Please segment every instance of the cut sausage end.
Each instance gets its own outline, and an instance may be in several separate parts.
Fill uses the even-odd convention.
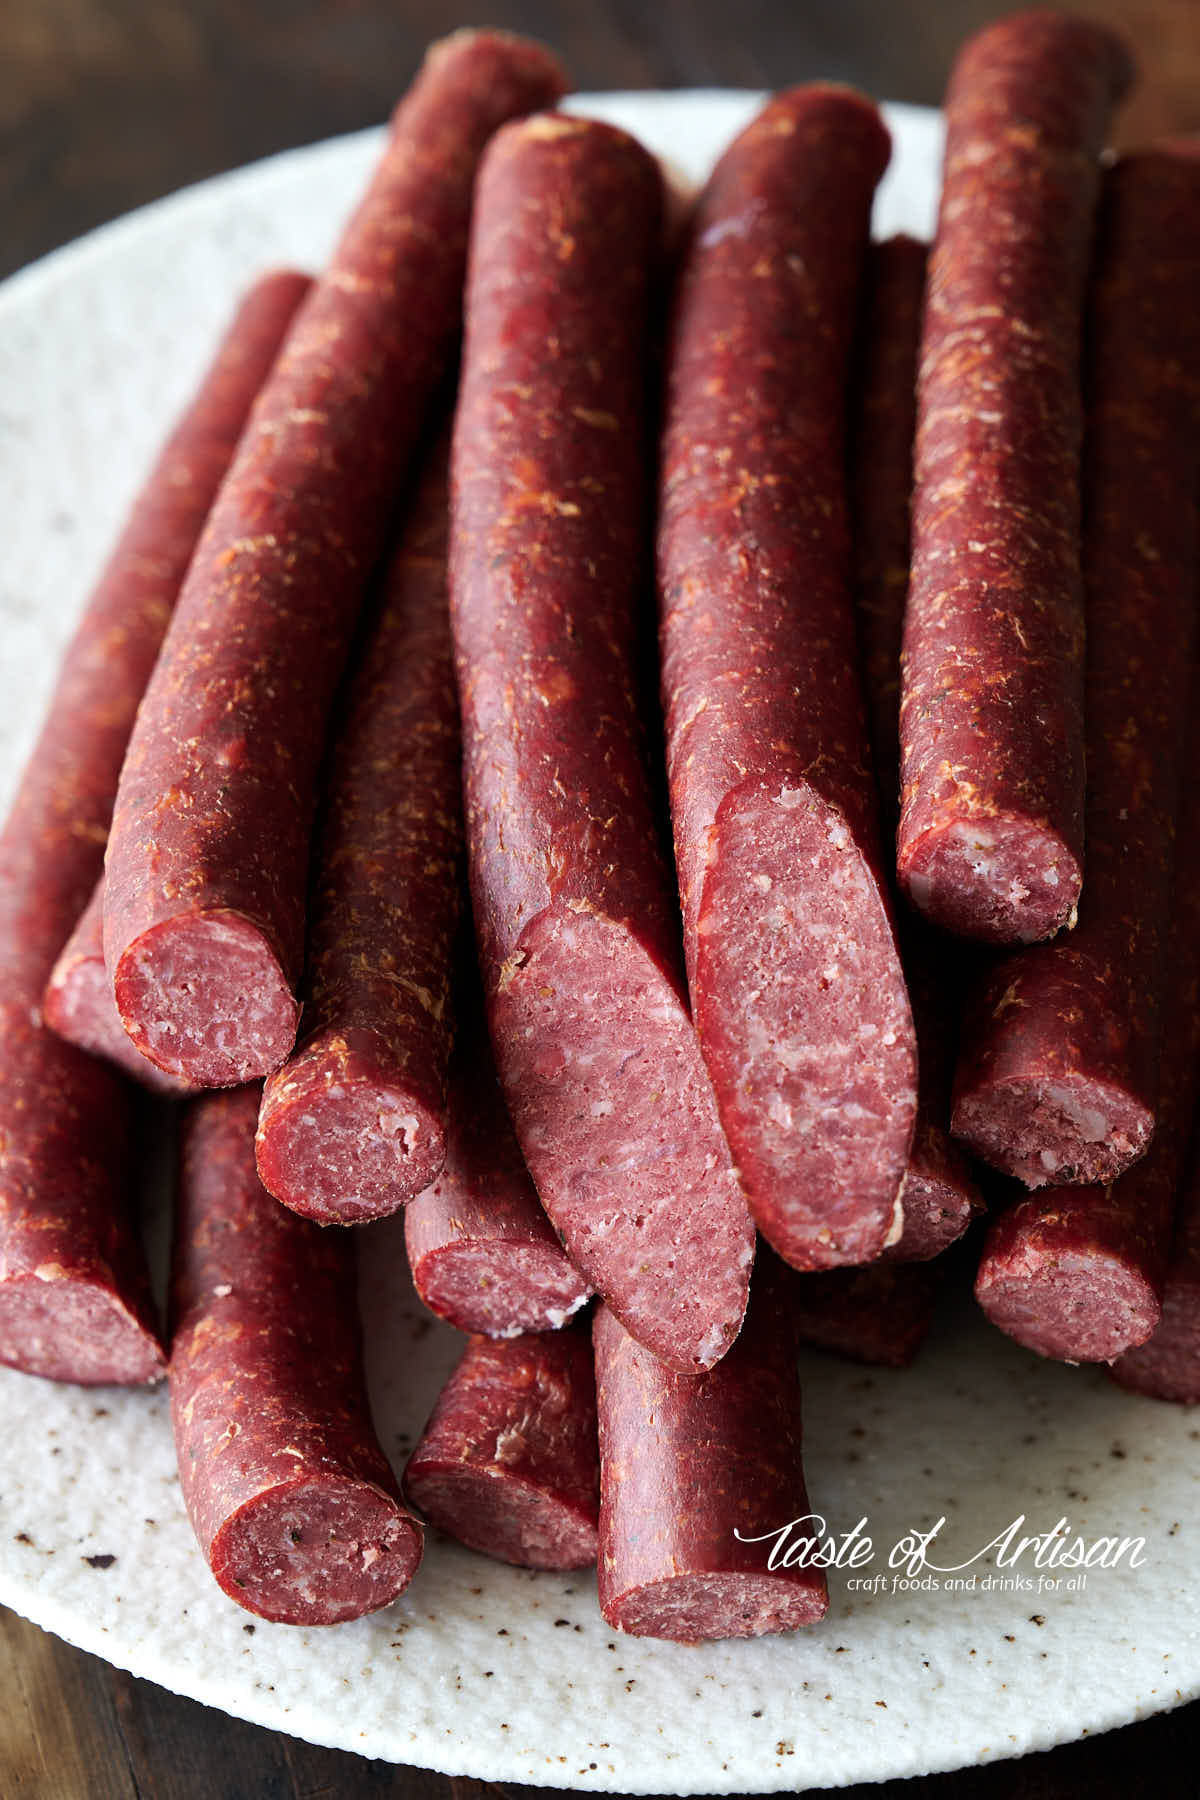
[[[470,1549],[517,1566],[546,1569],[571,1569],[592,1566],[596,1561],[597,1535],[596,1519],[567,1504],[535,1484],[501,1469],[481,1469],[436,1462],[421,1463],[414,1457],[405,1474],[405,1492],[430,1522]]]
[[[429,1186],[439,1175],[446,1155],[442,1122],[389,1064],[385,1046],[375,1031],[324,1032],[266,1083],[256,1141],[256,1158],[260,1179],[271,1194],[294,1211],[325,1224],[355,1224],[393,1214]]]
[[[732,796],[717,815],[698,925],[695,992],[697,1024],[726,1132],[757,1224],[777,1252],[798,1269],[815,1269],[866,1262],[879,1254],[891,1232],[912,1138],[916,1108],[916,1043],[905,981],[890,916],[871,870],[841,813],[806,786]]]
[[[952,1122],[953,1133],[979,1158],[1035,1189],[1050,1185],[1089,1185],[1111,1183],[1146,1151],[1154,1132],[1155,1113],[1127,1089],[1067,1071],[1053,1079],[984,1082],[956,1097]]]
[[[989,1320],[1010,1337],[1041,1356],[1074,1363],[1110,1361],[1149,1338],[1160,1318],[1160,1298],[1145,1275],[1112,1255],[1074,1251],[1027,1240],[1017,1267],[1003,1257],[993,1258],[985,1251],[976,1279],[975,1296]]]
[[[113,975],[117,1010],[136,1048],[163,1071],[202,1087],[230,1086],[260,1079],[280,1066],[294,1044],[300,1012],[275,952],[263,932],[247,917],[224,909],[180,914],[159,923],[132,941],[120,955]]]
[[[142,1385],[162,1379],[167,1369],[163,1348],[153,1333],[108,1289],[94,1282],[64,1275],[46,1277],[34,1273],[7,1278],[0,1285],[0,1363],[47,1379],[86,1385]]]
[[[75,1046],[111,1062],[148,1089],[174,1098],[192,1091],[189,1084],[163,1071],[141,1053],[123,1028],[117,1012],[111,984],[101,955],[93,958],[79,958],[57,965],[43,1000],[43,1020],[52,1031]]]
[[[496,1337],[511,1337],[524,1333],[559,1329],[586,1303],[592,1290],[562,1252],[552,1246],[491,1239],[451,1243],[413,1260],[413,1279],[423,1302],[435,1313],[460,1330]]]
[[[905,1179],[902,1198],[903,1221],[900,1239],[883,1253],[885,1260],[896,1263],[924,1262],[935,1257],[959,1239],[986,1207],[972,1179],[964,1159],[947,1141],[944,1155],[939,1155],[935,1163],[919,1159],[916,1145]]]
[[[493,1002],[493,1037],[517,1134],[543,1203],[583,1277],[605,1297],[630,1334],[678,1373],[699,1373],[717,1363],[737,1336],[746,1309],[755,1232],[736,1178],[690,1019],[681,998],[652,956],[627,927],[595,913],[554,905],[532,922]]]
[[[911,902],[937,926],[964,937],[994,944],[1035,943],[1049,938],[1073,921],[1082,883],[1082,867],[1057,832],[1014,816],[1000,814],[979,819],[956,819],[923,833],[911,846],[901,842],[897,874]]]
[[[806,1571],[803,1580],[784,1574],[686,1574],[650,1583],[602,1599],[602,1612],[607,1624],[626,1633],[688,1643],[727,1638],[744,1638],[791,1631],[822,1620],[828,1609],[827,1585],[822,1573]]]
[[[266,1489],[236,1511],[217,1531],[209,1551],[213,1573],[224,1591],[245,1608],[277,1624],[334,1625],[381,1609],[406,1589],[420,1561],[424,1542],[420,1526],[389,1496],[371,1483],[332,1473]]]

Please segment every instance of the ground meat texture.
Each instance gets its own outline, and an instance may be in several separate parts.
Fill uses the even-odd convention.
[[[1190,1174],[1180,1195],[1171,1257],[1163,1295],[1160,1321],[1152,1334],[1143,1344],[1121,1355],[1112,1365],[1111,1376],[1122,1387],[1149,1396],[1188,1405],[1200,1403],[1200,1140],[1195,1139]]]
[[[647,496],[645,378],[650,276],[660,249],[661,179],[655,162],[628,135],[600,123],[549,116],[499,133],[481,170],[467,295],[464,364],[454,439],[451,599],[463,727],[469,870],[496,1062],[519,1141],[543,1203],[584,1280],[604,1294],[631,1331],[673,1367],[693,1369],[715,1363],[738,1333],[755,1240],[687,1010],[673,894],[659,843],[633,686]]]
[[[591,1291],[566,1254],[543,1209],[516,1140],[498,1082],[484,1020],[470,1011],[457,1039],[451,1065],[445,1165],[435,1182],[405,1209],[405,1238],[414,1284],[427,1307],[459,1329],[499,1337],[557,1329],[582,1306]]]
[[[276,1623],[331,1625],[384,1607],[406,1588],[422,1556],[422,1530],[406,1509],[371,1423],[361,1362],[352,1236],[323,1230],[275,1203],[257,1179],[253,1151],[260,1092],[249,1087],[196,1100],[185,1122],[172,1285],[173,1331],[169,1372],[172,1421],[184,1500],[202,1550],[223,1590],[245,1608]]]
[[[736,1345],[716,1368],[699,1376],[673,1373],[630,1337],[609,1309],[602,1306],[593,1320],[601,1467],[601,1492],[598,1579],[601,1610],[608,1625],[633,1634],[689,1642],[781,1632],[821,1619],[829,1604],[824,1573],[816,1568],[767,1567],[775,1533],[810,1513],[801,1464],[801,1408],[794,1339],[784,1294],[761,1275],[770,1267],[765,1254],[759,1260],[747,1321]]]
[[[304,1039],[289,1061],[265,1085],[257,1141],[259,1175],[274,1197],[321,1223],[357,1223],[393,1212],[430,1185],[445,1157],[446,1067],[449,1053],[451,948],[458,925],[462,879],[460,743],[446,594],[448,436],[434,451],[387,570],[381,607],[356,673],[334,749],[315,861],[308,939]]]
[[[791,1293],[792,1318],[799,1342],[865,1364],[900,1368],[910,1366],[928,1333],[948,1270],[944,1262],[914,1261],[904,1266],[885,1263],[800,1275]]]
[[[870,248],[860,337],[852,451],[852,499],[855,596],[868,719],[886,838],[893,837],[898,816],[900,652],[910,553],[909,513],[916,404],[916,369],[926,265],[926,246],[902,234]],[[907,1261],[931,1258],[962,1234],[984,1206],[966,1160],[948,1133],[955,1030],[946,969],[949,951],[911,915],[900,922],[900,944],[918,1044],[918,1101],[914,1135],[902,1191],[903,1227],[899,1240],[883,1253],[889,1260]]]
[[[699,199],[682,268],[670,341],[658,543],[663,675],[671,804],[693,1011],[726,1132],[758,1227],[784,1258],[803,1269],[870,1260],[898,1228],[897,1198],[912,1136],[916,1077],[914,1036],[879,845],[878,809],[858,683],[845,480],[845,413],[855,314],[873,190],[888,158],[888,138],[874,106],[848,90],[817,86],[778,95],[725,153]]]
[[[130,1096],[116,1072],[56,1037],[43,1023],[42,997],[52,966],[100,879],[105,840],[129,733],[195,542],[252,401],[308,282],[287,270],[265,277],[248,293],[194,399],[174,428],[137,498],[67,650],[42,732],[26,767],[0,841],[0,1361],[42,1376],[91,1383],[150,1381],[163,1375],[164,1361],[130,1209]]]
[[[913,567],[905,622],[901,713],[902,795],[897,872],[910,900],[940,927],[992,943],[1036,942],[1071,923],[1081,887],[1083,846],[1083,603],[1080,570],[1081,325],[1102,147],[1111,108],[1130,81],[1128,57],[1119,41],[1089,21],[1044,11],[1019,14],[990,25],[968,42],[956,61],[946,98],[947,141],[939,222],[930,264],[923,331],[913,507]]]
[[[395,116],[387,149],[327,271],[306,302],[259,402],[190,569],[123,771],[108,854],[104,946],[122,1020],[139,1049],[163,1069],[204,1085],[231,1084],[268,1073],[285,1061],[296,1036],[309,840],[325,729],[368,574],[381,551],[401,481],[457,337],[472,182],[481,147],[503,119],[553,101],[564,85],[558,65],[540,48],[494,33],[459,33],[434,48]]]
[[[595,1563],[599,1489],[595,1385],[588,1329],[574,1326],[562,1331],[526,1334],[500,1342],[479,1335],[472,1338],[440,1396],[404,1474],[405,1493],[430,1522],[470,1548],[508,1563],[531,1568],[570,1569]]]
[[[1172,1222],[1200,1081],[1200,787],[1193,778],[1182,785],[1177,821],[1172,913],[1166,957],[1171,976],[1166,998],[1155,1137],[1146,1155],[1112,1184],[1054,1188],[1020,1201],[995,1219],[989,1229],[976,1280],[975,1295],[993,1323],[1039,1354],[1073,1362],[1110,1361],[1149,1338],[1159,1322]],[[1185,770],[1200,769],[1200,676],[1193,679]]]
[[[976,1154],[1032,1187],[1112,1181],[1146,1150],[1154,1125],[1164,947],[1169,923],[1175,814],[1187,720],[1197,605],[1197,492],[1200,488],[1200,327],[1194,303],[1200,288],[1200,160],[1149,153],[1125,158],[1107,174],[1090,308],[1083,560],[1088,610],[1087,691],[1087,878],[1076,926],[1070,937],[999,962],[969,1009],[955,1088],[953,1130]]]
[[[136,1049],[121,1023],[104,959],[102,930],[103,876],[54,966],[43,999],[43,1020],[59,1037],[109,1061],[147,1088],[171,1097],[194,1091],[187,1083],[158,1069]]]

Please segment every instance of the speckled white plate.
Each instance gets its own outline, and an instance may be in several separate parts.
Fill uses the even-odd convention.
[[[993,1332],[966,1307],[941,1326],[914,1372],[890,1376],[807,1358],[808,1472],[813,1501],[839,1536],[865,1515],[875,1554],[863,1569],[834,1571],[828,1622],[795,1638],[688,1648],[615,1637],[599,1618],[592,1578],[521,1573],[434,1541],[411,1591],[382,1615],[319,1633],[251,1622],[208,1578],[177,1494],[164,1394],[66,1390],[0,1370],[0,1600],[66,1638],[152,1680],[248,1719],[330,1745],[471,1776],[601,1790],[687,1793],[797,1789],[933,1771],[1016,1754],[1124,1723],[1200,1693],[1200,1612],[1195,1575],[1200,1430],[1193,1415],[1121,1395],[1099,1373],[1043,1365]],[[370,132],[271,160],[154,205],[46,259],[0,288],[0,804],[37,725],[59,648],[156,442],[201,368],[237,289],[266,263],[320,264],[380,142]],[[373,1389],[384,1444],[401,1461],[455,1355],[456,1335],[421,1316],[402,1273],[395,1226],[376,1227],[366,1289]],[[957,1580],[892,1591],[891,1546],[946,1517],[931,1554],[943,1567],[972,1557],[1023,1513],[1027,1532],[1052,1530],[1064,1515],[1083,1537],[1144,1536],[1142,1567],[1089,1570],[1085,1586],[1038,1587],[1030,1554],[996,1587],[994,1560],[972,1562]],[[754,107],[753,95],[702,93],[592,97],[578,104],[626,125],[696,178]],[[877,229],[931,230],[940,138],[934,115],[893,107],[897,157],[879,198]]]

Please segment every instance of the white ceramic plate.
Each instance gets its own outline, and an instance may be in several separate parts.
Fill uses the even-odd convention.
[[[0,1370],[0,1600],[87,1650],[228,1712],[326,1744],[469,1776],[599,1790],[689,1793],[797,1789],[933,1771],[1038,1749],[1169,1707],[1200,1692],[1200,1611],[1196,1603],[1197,1421],[1191,1414],[1121,1395],[1098,1372],[1043,1365],[990,1330],[967,1306],[939,1329],[914,1372],[893,1376],[806,1358],[809,1483],[813,1501],[839,1535],[865,1515],[876,1553],[865,1569],[833,1571],[829,1621],[792,1638],[689,1648],[616,1637],[600,1620],[592,1578],[527,1574],[434,1541],[411,1591],[382,1615],[322,1632],[255,1624],[211,1583],[181,1508],[163,1393],[70,1390]],[[0,289],[0,621],[0,802],[6,798],[43,706],[58,651],[156,442],[197,376],[238,288],[265,264],[320,264],[372,161],[380,136],[374,131],[273,159],[166,200],[49,257]],[[366,1292],[373,1390],[384,1444],[401,1461],[456,1353],[456,1335],[423,1317],[406,1286],[395,1225],[376,1227]],[[1145,1536],[1142,1567],[1089,1570],[1084,1587],[1039,1588],[1030,1552],[995,1586],[994,1560],[971,1562],[974,1588],[893,1590],[887,1554],[907,1533],[947,1520],[931,1552],[943,1567],[972,1557],[1023,1513],[1027,1532],[1052,1530],[1064,1515],[1083,1537]],[[625,124],[697,179],[756,103],[748,94],[701,93],[598,96],[576,104]],[[879,198],[877,230],[931,230],[940,142],[934,115],[893,107],[897,157]]]

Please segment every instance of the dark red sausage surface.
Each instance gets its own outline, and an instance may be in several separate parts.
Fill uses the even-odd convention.
[[[913,564],[905,626],[901,716],[902,806],[898,844],[898,875],[911,901],[937,924],[966,936],[997,943],[1041,941],[1070,922],[1081,889],[1083,851],[1083,604],[1080,566],[1081,326],[1102,147],[1112,106],[1129,83],[1129,60],[1118,39],[1084,19],[1042,11],[1014,15],[984,28],[959,54],[946,96],[947,143],[940,217],[931,260],[924,321],[913,508]]]
[[[1163,1295],[1160,1321],[1151,1336],[1141,1345],[1122,1354],[1112,1366],[1111,1375],[1119,1385],[1137,1393],[1188,1405],[1200,1404],[1200,1142],[1193,1133],[1193,1152],[1190,1171],[1179,1198],[1171,1257]]]
[[[138,1047],[163,1068],[206,1085],[230,1084],[269,1073],[284,1061],[296,1037],[310,830],[326,724],[368,574],[382,546],[401,481],[456,337],[473,177],[482,146],[502,120],[554,100],[565,85],[556,62],[538,47],[492,33],[459,33],[434,48],[394,117],[389,145],[328,269],[307,300],[260,400],[196,555],[132,740],[118,796],[107,868],[104,945],[122,1019]]]
[[[1197,494],[1200,490],[1200,327],[1194,302],[1200,290],[1200,160],[1150,152],[1124,158],[1107,174],[1090,307],[1083,561],[1088,613],[1087,688],[1087,879],[1073,933],[998,963],[969,1010],[956,1080],[953,1129],[977,1154],[1032,1187],[1111,1181],[1144,1152],[1154,1127],[1164,947],[1169,924],[1176,804],[1181,774],[1194,781],[1195,765],[1182,766],[1197,611]]]
[[[627,1333],[609,1309],[601,1306],[593,1321],[601,1463],[601,1492],[598,1576],[600,1605],[607,1623],[626,1632],[687,1642],[779,1632],[817,1621],[828,1609],[825,1573],[817,1567],[768,1567],[774,1543],[766,1534],[779,1532],[810,1513],[801,1464],[801,1408],[793,1331],[788,1317],[787,1286],[763,1255],[756,1271],[754,1294],[741,1336],[717,1368],[695,1377],[669,1371]]]
[[[897,1198],[911,1140],[915,1103],[915,1044],[878,838],[878,810],[858,682],[845,479],[845,420],[855,317],[873,190],[887,162],[890,141],[873,104],[845,89],[817,86],[777,96],[724,153],[697,204],[682,265],[670,343],[658,541],[663,676],[672,813],[692,1004],[721,1116],[756,1222],[779,1253],[801,1269],[862,1262],[878,1254],[897,1226]]]
[[[599,1488],[595,1387],[589,1331],[577,1325],[561,1331],[523,1335],[501,1342],[473,1336],[440,1396],[404,1474],[405,1493],[429,1521],[470,1548],[503,1561],[531,1568],[566,1569],[589,1566],[595,1562]]]
[[[500,1089],[484,1022],[469,1006],[467,1019],[461,1020],[451,1063],[444,1167],[432,1185],[405,1209],[405,1240],[414,1283],[426,1306],[460,1330],[498,1337],[557,1329],[584,1304],[591,1290],[567,1256],[542,1207],[517,1142]]]
[[[1172,912],[1167,957],[1170,979],[1166,997],[1155,1138],[1145,1156],[1112,1184],[1051,1188],[1017,1203],[991,1223],[976,1278],[975,1295],[992,1322],[1037,1353],[1071,1361],[1109,1361],[1146,1340],[1158,1325],[1174,1212],[1200,1080],[1200,786],[1193,777],[1200,764],[1200,678],[1192,685],[1191,726],[1184,766],[1194,774],[1182,787],[1177,823]]]
[[[86,1382],[142,1382],[164,1372],[142,1254],[129,1217],[129,1096],[118,1073],[51,1034],[42,1021],[42,996],[54,962],[97,885],[120,769],[131,727],[191,553],[252,401],[308,282],[302,275],[284,271],[264,278],[245,297],[208,373],[156,460],[68,646],[42,731],[28,762],[0,842],[0,1360],[39,1375]]]
[[[856,1269],[848,1268],[806,1274],[798,1279],[790,1297],[794,1328],[801,1343],[860,1362],[897,1368],[910,1366],[928,1333],[948,1270],[942,1261],[913,1261],[902,1267],[886,1261]]]
[[[893,838],[898,815],[900,655],[910,556],[910,503],[916,404],[916,370],[926,266],[926,246],[907,236],[897,236],[871,247],[868,257],[853,430],[851,483],[855,593],[866,705],[886,840]],[[902,1192],[903,1226],[900,1238],[883,1253],[890,1261],[922,1260],[937,1254],[964,1231],[984,1206],[965,1158],[948,1134],[955,1025],[952,1015],[953,976],[947,965],[953,953],[910,914],[899,921],[902,958],[918,1044],[918,1103],[913,1139]]]
[[[446,1068],[451,1034],[451,952],[460,910],[462,840],[459,732],[446,593],[448,439],[436,447],[403,526],[385,578],[382,605],[357,669],[335,745],[314,861],[307,953],[304,1032],[296,1052],[265,1084],[257,1142],[259,1176],[276,1198],[322,1223],[355,1223],[394,1212],[435,1179],[445,1155]]]
[[[118,1013],[103,953],[103,876],[56,961],[45,990],[42,1009],[45,1023],[60,1037],[95,1056],[103,1057],[142,1085],[168,1096],[176,1096],[194,1091],[189,1084],[159,1069],[137,1050],[125,1030]]]
[[[173,1330],[169,1371],[172,1420],[184,1500],[202,1550],[223,1590],[250,1611],[279,1623],[327,1626],[386,1606],[407,1586],[421,1558],[422,1530],[406,1509],[371,1424],[361,1364],[353,1240],[349,1233],[323,1230],[279,1205],[261,1186],[254,1165],[254,1136],[260,1098],[257,1086],[195,1100],[185,1122],[172,1285]]]
[[[544,1205],[580,1271],[644,1342],[677,1368],[704,1367],[718,1360],[738,1332],[755,1241],[687,1010],[673,894],[658,842],[632,673],[647,497],[645,371],[650,279],[660,250],[661,180],[653,159],[627,135],[603,124],[550,116],[504,129],[489,150],[480,177],[467,293],[465,354],[453,449],[452,613],[463,724],[468,850],[476,928],[497,1063],[518,1139]]]

